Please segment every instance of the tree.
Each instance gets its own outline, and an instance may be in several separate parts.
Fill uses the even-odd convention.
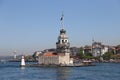
[[[112,56],[111,54],[111,59],[120,59],[120,54],[113,54]]]
[[[85,56],[92,56],[92,53],[84,53]]]
[[[37,58],[36,53],[35,51],[34,54],[32,56],[35,60]]]
[[[112,58],[110,57],[114,54],[111,52],[107,52],[102,56],[104,60],[108,60]]]
[[[83,58],[84,54],[83,53],[83,48],[80,48],[79,52],[75,55],[78,56],[76,57]]]

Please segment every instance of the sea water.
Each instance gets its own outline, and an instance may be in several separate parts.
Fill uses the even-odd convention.
[[[1,63],[0,61],[0,80],[120,80],[120,63],[96,63],[95,62],[96,66],[83,67],[19,67],[20,63],[21,62],[7,62]]]

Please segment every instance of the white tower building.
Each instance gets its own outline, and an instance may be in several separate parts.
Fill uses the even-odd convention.
[[[22,55],[21,62],[21,67],[24,67],[25,65],[24,55],[23,57]]]
[[[59,59],[59,63],[64,64],[69,64],[70,62],[70,44],[68,38],[66,34],[66,30],[64,29],[63,22],[63,14],[61,18],[62,24],[62,30],[61,28],[60,33],[58,37],[58,41],[56,43],[56,51],[58,55],[60,55]],[[61,55],[62,55],[62,56],[61,57]]]
[[[56,42],[56,47],[57,53],[70,53],[70,49],[68,48],[70,48],[70,44],[68,38],[66,34],[66,30],[64,29],[63,20],[63,13],[61,18],[62,24],[62,29],[60,31],[60,35],[58,37],[58,42]]]

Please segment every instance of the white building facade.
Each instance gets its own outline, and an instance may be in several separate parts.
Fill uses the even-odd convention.
[[[101,56],[107,52],[108,52],[108,48],[109,50],[108,46],[103,45],[99,42],[93,42],[92,45],[92,55],[95,57]]]

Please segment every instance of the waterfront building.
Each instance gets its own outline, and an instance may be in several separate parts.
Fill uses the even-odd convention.
[[[71,47],[70,50],[70,54],[71,56],[75,56],[79,53],[80,49],[81,48],[75,47]]]
[[[114,53],[112,54],[117,54],[116,51],[117,53],[116,49],[117,51],[116,46],[109,46],[108,51],[109,52]]]
[[[84,48],[84,53],[88,54],[89,55],[93,54],[92,53],[92,46],[86,45]]]
[[[116,48],[116,54],[120,54],[120,45],[117,45]]]
[[[109,51],[109,46],[103,45],[102,48],[102,54],[100,55],[102,55]]]
[[[101,56],[107,52],[108,52],[109,49],[108,46],[103,45],[101,42],[93,42],[92,45],[92,54],[94,57]]]
[[[101,56],[102,50],[102,46],[100,42],[93,42],[92,45],[92,54],[94,57]]]

